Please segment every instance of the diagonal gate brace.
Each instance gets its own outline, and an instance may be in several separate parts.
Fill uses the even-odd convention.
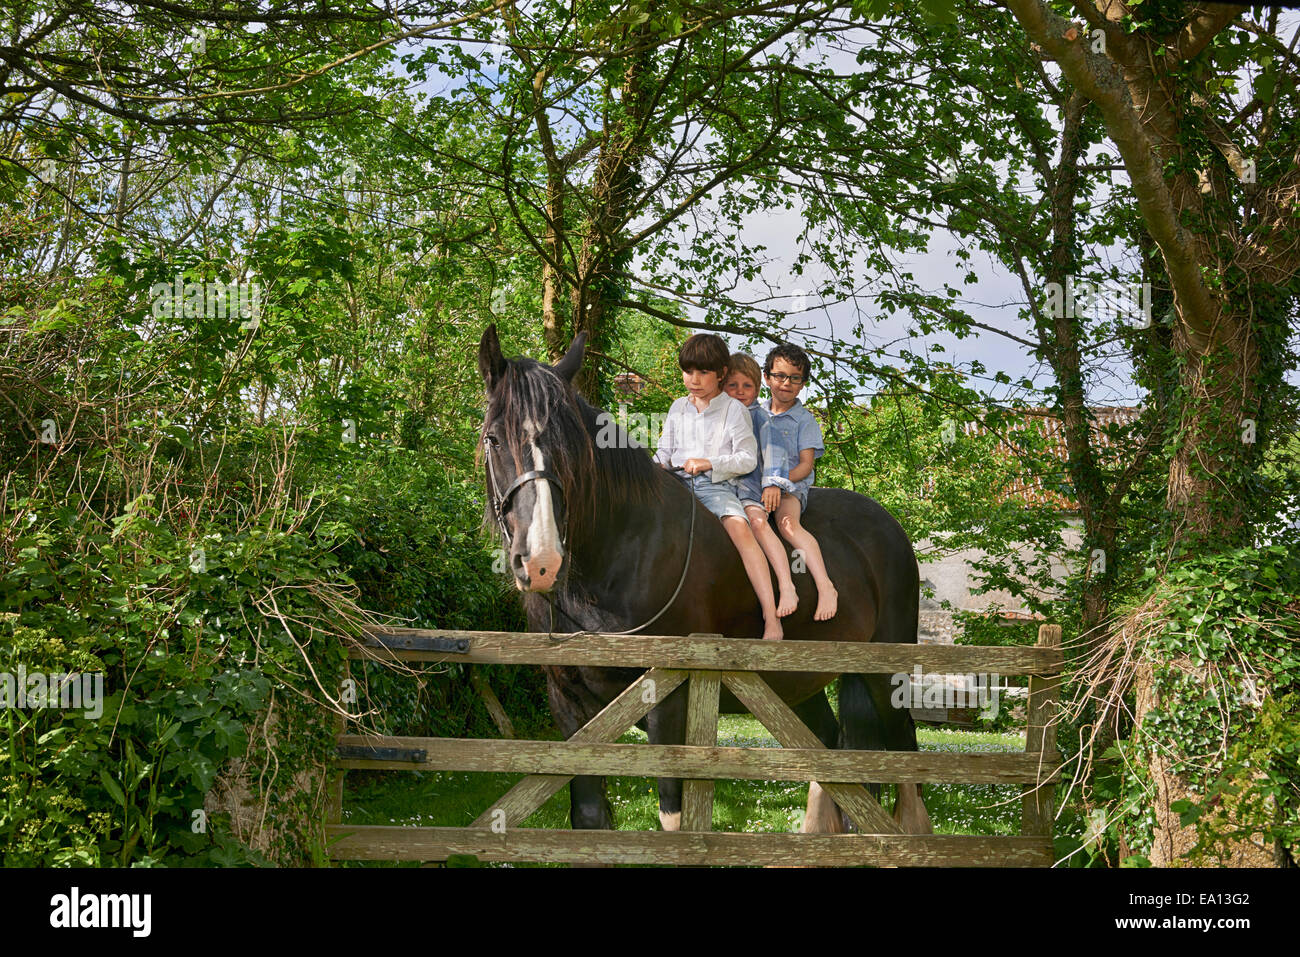
[[[638,678],[600,712],[568,739],[572,742],[601,743],[613,742],[662,701],[686,679],[688,671],[653,668]],[[525,777],[474,822],[473,827],[516,826],[532,814],[553,795],[563,788],[576,774],[536,774]],[[501,821],[497,811],[504,812],[505,820]]]
[[[783,747],[824,749],[822,742],[802,721],[798,716],[757,674],[750,672],[722,672],[721,677],[723,683],[776,738]],[[903,830],[860,784],[818,782],[853,822],[862,833],[900,834]]]

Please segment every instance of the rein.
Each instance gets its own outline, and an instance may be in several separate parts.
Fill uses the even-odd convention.
[[[566,503],[563,486],[557,476],[546,470],[533,470],[521,474],[513,481],[504,494],[500,494],[491,454],[492,444],[484,439],[485,457],[489,479],[492,508],[507,544],[507,550],[513,549],[513,541],[505,522],[505,513],[514,494],[527,483],[541,479],[550,482]],[[692,557],[696,519],[696,503],[692,494],[688,546],[681,574],[673,594],[655,615],[637,627],[617,632],[594,632],[584,629],[561,635],[554,634],[556,605],[553,596],[549,593],[544,596],[550,609],[549,635],[555,642],[566,641],[577,636],[602,634],[621,635],[634,634],[643,630],[662,616],[678,597],[685,582]],[[580,624],[560,607],[560,614],[576,625]],[[562,548],[566,548],[563,535],[560,543]]]
[[[691,519],[688,540],[688,547],[679,581],[672,595],[655,615],[637,627],[617,632],[595,632],[584,629],[559,636],[554,634],[554,617],[556,606],[553,598],[549,594],[545,596],[550,608],[550,636],[555,642],[566,641],[577,636],[607,634],[620,636],[634,634],[643,630],[663,615],[677,598],[684,584],[692,555],[695,526],[696,504],[692,495]],[[559,612],[573,624],[580,624],[560,608]]]

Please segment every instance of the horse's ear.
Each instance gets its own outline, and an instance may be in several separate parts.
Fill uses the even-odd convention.
[[[505,372],[507,364],[501,353],[499,341],[494,324],[490,324],[481,338],[478,359],[478,367],[489,393],[492,391]]]
[[[554,372],[567,381],[571,381],[581,366],[587,337],[587,333],[583,330],[577,336],[566,353],[553,367]]]

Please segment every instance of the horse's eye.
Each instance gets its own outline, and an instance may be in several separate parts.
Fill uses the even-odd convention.
[[[485,437],[487,442],[494,447],[499,447],[499,441],[496,435],[489,432]]]

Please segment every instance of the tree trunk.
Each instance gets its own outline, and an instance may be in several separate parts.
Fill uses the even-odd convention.
[[[1183,800],[1196,801],[1197,797],[1185,776],[1178,773],[1169,755],[1158,748],[1152,750],[1148,764],[1148,771],[1156,790],[1154,805],[1156,821],[1149,861],[1153,867],[1175,867],[1192,865],[1187,856],[1197,842],[1194,827],[1182,827],[1178,813],[1171,810],[1172,803]],[[1244,839],[1229,842],[1226,854],[1210,861],[1214,865],[1228,867],[1269,867],[1282,866],[1274,848],[1259,846]],[[1152,665],[1147,664],[1139,667],[1136,680],[1136,722],[1141,727],[1150,712],[1161,704],[1155,685]],[[1189,659],[1181,659],[1170,664],[1184,668],[1194,668]]]
[[[1089,643],[1104,643],[1109,639],[1109,592],[1115,573],[1117,514],[1124,490],[1106,488],[1095,454],[1090,416],[1086,404],[1086,388],[1082,373],[1081,319],[1063,308],[1059,314],[1043,319],[1039,330],[1059,388],[1059,412],[1067,453],[1067,464],[1083,527],[1082,558],[1089,570],[1083,585],[1081,634]],[[1078,190],[1082,124],[1090,101],[1076,90],[1062,106],[1061,158],[1053,178],[1043,169],[1044,179],[1051,184],[1052,242],[1046,265],[1044,280],[1064,288],[1078,270],[1075,233],[1075,206]],[[1097,734],[1093,740],[1094,754],[1104,753],[1114,738],[1110,699],[1118,691],[1107,685],[1098,690],[1102,708],[1096,719]],[[1093,575],[1093,549],[1100,549],[1103,556],[1102,571]],[[1115,486],[1128,484],[1120,477]]]
[[[542,277],[542,314],[544,339],[552,362],[558,361],[564,354],[568,346],[564,332],[563,321],[557,310],[557,305],[560,301],[560,291],[561,279],[558,266],[564,262],[563,221],[565,181],[563,175],[558,172],[548,172],[546,209],[547,225],[544,242],[551,260],[543,262]]]
[[[1174,350],[1181,362],[1180,381],[1182,395],[1179,429],[1182,440],[1174,449],[1168,477],[1167,506],[1171,513],[1174,554],[1184,553],[1212,541],[1216,549],[1248,542],[1248,529],[1244,527],[1242,481],[1251,471],[1259,413],[1257,382],[1260,362],[1249,317],[1231,315],[1224,309],[1214,326],[1223,332],[1210,340],[1208,349],[1200,348],[1182,328],[1175,329]]]
[[[638,168],[649,143],[647,88],[651,64],[648,50],[628,64],[619,94],[623,110],[608,110],[590,198],[589,212],[575,270],[576,283],[571,293],[574,335],[581,331],[588,332],[588,344],[602,349],[609,330],[612,272],[629,251],[623,248],[621,233],[632,214],[639,180]],[[575,387],[594,404],[599,399],[600,357],[594,356],[585,362],[574,381]]]

